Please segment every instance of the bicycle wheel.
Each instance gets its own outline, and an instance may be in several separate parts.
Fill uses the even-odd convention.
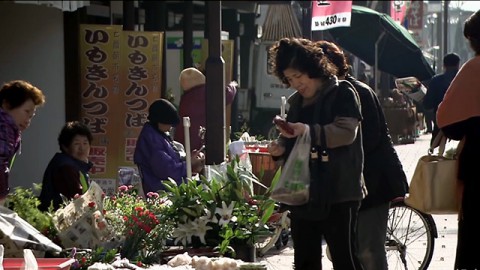
[[[284,211],[286,212],[280,213],[280,217],[277,221],[269,223],[268,225],[270,229],[269,233],[265,235],[259,236],[255,244],[257,255],[259,257],[263,257],[274,245],[277,249],[281,249],[282,238],[287,230],[289,229],[289,222],[288,211]],[[280,243],[280,246],[277,245]]]
[[[432,258],[434,250],[434,243],[436,235],[436,230],[434,221],[431,215],[426,214],[408,206],[401,200],[392,202],[389,212],[387,231],[386,249],[388,264],[390,270],[402,269],[415,270],[413,269],[423,270],[427,268]]]

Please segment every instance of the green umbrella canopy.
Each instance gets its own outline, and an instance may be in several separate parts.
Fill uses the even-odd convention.
[[[385,72],[400,78],[412,76],[416,77],[420,80],[428,80],[434,75],[434,71],[426,60],[420,48],[411,35],[404,27],[396,22],[389,16],[365,7],[352,5],[351,26],[347,27],[340,27],[329,29],[329,33],[337,44],[353,54],[371,66],[375,66],[375,45],[378,40],[378,69]]]

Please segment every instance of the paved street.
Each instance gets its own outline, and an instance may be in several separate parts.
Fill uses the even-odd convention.
[[[428,269],[441,270],[452,270],[455,258],[457,223],[457,219],[456,215],[434,215],[435,220],[438,233],[438,237],[435,241],[435,245],[433,257]],[[421,135],[413,144],[404,144],[395,146],[408,178],[411,179],[418,159],[423,155],[427,154],[431,135]],[[261,262],[265,262],[270,270],[282,270],[293,269],[293,254],[292,241],[290,240],[288,244],[280,250],[272,249],[265,257],[256,259]],[[323,255],[323,269],[328,270],[333,269],[331,262]],[[452,145],[448,144],[446,150]]]

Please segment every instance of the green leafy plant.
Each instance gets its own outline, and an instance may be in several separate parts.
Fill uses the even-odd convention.
[[[222,254],[229,252],[232,244],[244,244],[253,245],[257,237],[269,230],[265,225],[274,208],[274,201],[268,198],[268,195],[253,195],[253,183],[261,185],[256,176],[240,165],[238,157],[227,164],[225,174],[213,169],[211,179],[201,176],[199,181],[190,180],[177,186],[174,180],[164,181],[167,190],[161,195],[168,199],[170,205],[164,208],[162,216],[172,224],[176,224],[172,234],[176,244],[186,247],[195,247],[208,246],[215,247]]]
[[[240,139],[240,138],[245,132],[249,133],[250,129],[248,126],[247,122],[244,122],[242,126],[240,127],[240,131],[234,132],[234,136],[236,139],[236,140]],[[256,140],[260,141],[265,140],[265,137],[262,135],[256,135]]]
[[[58,232],[55,228],[53,222],[53,208],[51,207],[49,211],[43,212],[38,209],[40,202],[34,192],[31,188],[16,187],[7,197],[5,204],[5,206],[15,212],[23,219],[55,243],[61,245],[60,241],[58,237]],[[41,184],[39,185],[34,185],[35,190],[41,190]]]

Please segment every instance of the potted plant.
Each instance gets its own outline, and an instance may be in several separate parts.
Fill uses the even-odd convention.
[[[229,254],[238,258],[237,253],[240,247],[248,247],[254,250],[254,244],[258,236],[269,232],[265,224],[273,211],[275,202],[269,198],[267,193],[263,195],[253,195],[253,183],[261,185],[256,176],[244,167],[239,165],[238,157],[228,163],[224,174],[214,170],[209,180],[202,175],[199,180],[190,180],[179,185],[173,180],[164,181],[167,190],[159,196],[166,198],[169,202],[168,207],[163,208],[161,215],[168,222],[175,225],[172,235],[175,244],[188,248],[212,247],[222,255]]]
[[[132,261],[139,262],[147,265],[159,262],[160,254],[165,248],[165,243],[172,229],[172,225],[165,222],[158,214],[165,205],[165,201],[161,198],[158,193],[151,192],[147,193],[145,198],[138,195],[138,191],[132,186],[120,186],[117,193],[104,199],[104,212],[105,218],[113,227],[117,237],[121,239],[120,254],[121,258],[126,258]]]

